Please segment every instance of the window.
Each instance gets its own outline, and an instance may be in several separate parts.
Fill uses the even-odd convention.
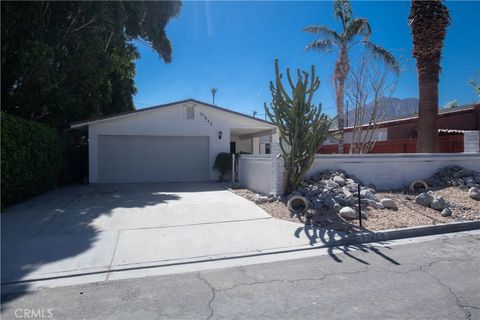
[[[186,119],[194,119],[194,107],[192,106],[187,106],[186,109]]]

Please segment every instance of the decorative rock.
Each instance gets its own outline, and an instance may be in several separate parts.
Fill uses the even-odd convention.
[[[355,210],[349,207],[344,207],[340,209],[339,213],[341,217],[348,219],[354,219],[358,218],[358,216]]]
[[[429,207],[432,202],[434,199],[434,197],[429,193],[424,192],[420,194],[415,198],[415,202],[420,205],[424,207]]]
[[[370,200],[373,200],[377,202],[380,200],[369,190],[370,189],[360,190],[360,195],[362,198],[366,198]]]
[[[313,207],[316,209],[320,209],[324,207],[322,200],[319,198],[313,198],[312,201]]]
[[[452,214],[452,213],[451,209],[447,207],[448,208],[446,208],[441,211],[441,215],[444,217],[451,216]]]
[[[397,206],[395,202],[391,199],[387,198],[384,198],[380,200],[380,204],[384,207],[388,209],[397,209]]]
[[[263,196],[258,194],[255,196],[255,200],[254,200],[256,204],[261,204],[265,203],[270,199],[266,196]]]
[[[446,208],[447,208],[448,205],[444,198],[441,196],[435,196],[433,200],[430,205],[431,208],[437,210],[437,211],[441,211]]]
[[[333,197],[328,197],[323,200],[323,203],[326,207],[333,208],[337,203]]]
[[[348,197],[353,196],[353,195],[348,188],[349,187],[344,186],[343,188],[342,186],[342,191],[345,196]]]
[[[346,183],[345,179],[340,176],[341,175],[336,175],[338,176],[334,176],[333,181],[337,183],[341,186],[344,186]]]
[[[314,195],[317,195],[323,192],[321,191],[324,190],[320,187],[316,185],[313,185],[310,192]]]
[[[469,197],[475,200],[480,200],[480,189],[476,187],[473,187],[469,189],[468,193]]]
[[[340,185],[336,182],[331,180],[327,180],[326,179],[325,184],[328,189],[339,189],[340,187]]]
[[[346,181],[346,184],[351,185],[356,184],[354,180],[349,178],[348,178],[344,181]]]
[[[372,207],[378,209],[382,209],[386,208],[381,204],[383,203],[372,201],[368,204]]]
[[[340,194],[334,197],[334,199],[340,204],[345,206],[349,205],[350,201],[350,198],[354,196],[348,197],[347,197],[342,194]]]
[[[333,209],[335,212],[339,212],[339,209],[340,211],[342,207],[339,203],[335,203],[333,207]]]

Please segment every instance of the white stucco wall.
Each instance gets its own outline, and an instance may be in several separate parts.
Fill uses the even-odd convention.
[[[262,130],[271,129],[271,125],[228,112],[215,109],[198,103],[188,102],[180,104],[134,113],[119,117],[91,123],[88,125],[89,133],[89,181],[93,183],[98,182],[98,135],[151,135],[174,136],[209,136],[209,149],[210,179],[214,180],[218,178],[218,173],[212,168],[218,152],[230,152],[230,128],[248,128]],[[195,106],[195,119],[186,119],[186,106]],[[218,138],[219,131],[222,131],[222,139]]]
[[[327,170],[340,169],[354,175],[366,184],[374,184],[377,188],[385,190],[402,188],[417,179],[426,179],[431,176],[440,168],[451,165],[458,165],[473,170],[480,171],[480,153],[468,153],[454,154],[451,153],[447,154],[378,154],[356,155],[316,155],[313,165],[307,173],[307,177],[319,171]]]
[[[272,158],[268,155],[242,155],[239,159],[239,183],[246,188],[261,194],[269,194],[272,190],[272,180],[274,171],[272,165]]]
[[[365,184],[374,184],[379,190],[400,189],[418,179],[426,179],[433,175],[440,168],[451,165],[457,165],[480,172],[480,153],[460,153],[454,154],[379,154],[357,155],[322,155],[316,156],[313,165],[307,173],[307,177],[319,171],[340,169],[359,178]],[[275,194],[283,194],[285,186],[283,160],[274,156],[280,153],[277,142],[272,147],[272,155],[240,156],[240,184],[256,192],[267,194],[271,192]]]

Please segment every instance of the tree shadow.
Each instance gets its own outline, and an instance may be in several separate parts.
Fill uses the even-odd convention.
[[[103,217],[121,217],[123,222],[142,217],[143,211],[135,209],[181,200],[181,192],[196,192],[224,190],[225,186],[220,184],[204,183],[167,184],[163,183],[147,183],[145,184],[104,184],[63,186],[8,208],[1,213],[1,250],[2,286],[15,285],[11,293],[1,294],[2,311],[5,303],[17,299],[27,292],[30,286],[29,281],[37,277],[41,279],[43,270],[47,270],[46,274],[53,274],[57,272],[60,277],[65,270],[82,273],[82,269],[77,266],[94,266],[98,270],[110,266],[113,250],[92,250],[96,245],[115,244],[118,230],[99,228],[96,222]],[[162,219],[161,212],[167,206],[162,206],[148,212],[155,219]],[[122,208],[130,210],[117,211]]]
[[[315,224],[310,218],[307,222],[305,222],[303,227],[299,227],[295,232],[295,237],[299,238],[303,234],[309,239],[310,245],[314,245],[318,243],[322,243],[328,247],[327,251],[330,257],[335,261],[339,263],[343,262],[338,255],[334,254],[335,249],[362,264],[369,265],[367,261],[354,256],[349,252],[359,250],[363,252],[372,252],[393,264],[400,265],[400,263],[385,254],[379,249],[372,246],[367,243],[358,243],[357,238],[358,232],[371,232],[370,230],[357,227],[353,229],[351,224],[339,219],[341,222],[335,220],[335,227],[322,227]],[[386,244],[384,241],[376,241],[377,243]],[[384,246],[385,249],[392,249],[388,246]],[[343,226],[339,227],[339,222]]]

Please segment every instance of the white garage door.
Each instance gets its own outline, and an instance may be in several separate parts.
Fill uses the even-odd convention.
[[[209,137],[154,136],[98,135],[98,176],[99,182],[173,182],[204,181],[209,181]]]

